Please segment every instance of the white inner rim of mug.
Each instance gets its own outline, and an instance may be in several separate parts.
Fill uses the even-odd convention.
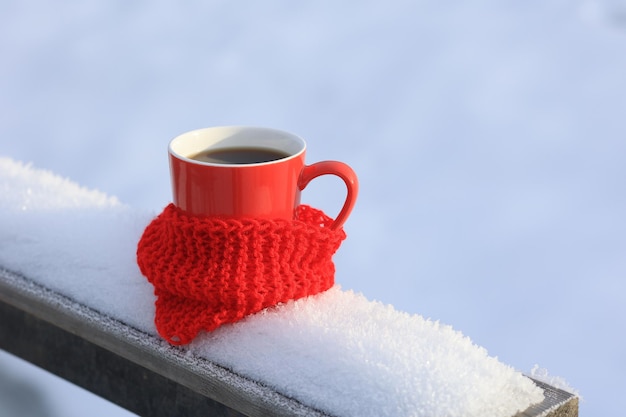
[[[205,162],[192,159],[190,157],[204,151],[234,148],[261,148],[280,151],[290,156],[267,162],[243,164],[243,166],[262,165],[277,163],[296,157],[305,151],[306,145],[303,139],[290,133],[270,128],[237,126],[228,126],[199,129],[182,134],[170,141],[169,152],[177,158],[197,164],[216,166],[242,166],[242,164],[230,164]]]

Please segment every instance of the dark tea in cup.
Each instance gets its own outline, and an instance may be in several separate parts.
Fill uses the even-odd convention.
[[[189,157],[191,159],[201,162],[216,164],[252,164],[269,162],[282,159],[291,155],[289,153],[279,150],[267,148],[255,147],[230,147],[232,148],[210,149],[202,151]]]

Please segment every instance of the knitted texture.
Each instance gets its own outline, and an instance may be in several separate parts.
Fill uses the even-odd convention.
[[[237,219],[189,216],[170,203],[146,228],[137,246],[137,262],[142,273],[153,285],[157,296],[155,322],[158,332],[171,344],[187,344],[202,330],[211,331],[224,324],[236,322],[246,316],[283,302],[319,293],[333,287],[335,269],[332,257],[346,236],[343,229],[331,230],[333,220],[321,211],[305,205],[298,206],[294,220]]]

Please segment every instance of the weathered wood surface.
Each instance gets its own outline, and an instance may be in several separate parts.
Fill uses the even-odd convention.
[[[0,268],[0,348],[21,357],[135,413],[147,416],[198,415],[247,416],[323,416],[323,414],[281,394],[208,361],[185,354],[184,350],[173,346],[47,289],[22,276]]]
[[[544,390],[545,400],[541,403],[531,407],[523,412],[517,414],[515,417],[532,417],[536,416],[547,417],[578,417],[578,398],[571,393],[551,386],[540,381],[534,380],[535,383]]]
[[[257,383],[201,358],[187,356],[183,349],[171,346],[157,338],[122,323],[43,287],[27,278],[0,267],[0,348],[20,357],[127,409],[142,416],[200,415],[223,416],[322,416],[326,415]],[[514,417],[578,417],[578,402],[576,396],[537,381],[547,397],[543,403],[532,407]]]

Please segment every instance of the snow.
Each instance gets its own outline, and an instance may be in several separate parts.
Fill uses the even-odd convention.
[[[368,301],[361,295],[335,287],[322,295],[304,301],[290,302],[277,311],[272,310],[246,321],[244,325],[219,330],[202,337],[193,349],[235,370],[267,384],[288,395],[333,415],[357,416],[510,416],[536,402],[543,401],[543,393],[528,384],[529,380],[488,355],[486,350],[477,346],[451,327],[417,316],[399,312],[389,305]],[[244,353],[232,346],[245,346]]]
[[[398,311],[391,306],[368,300],[363,296],[336,287],[320,295],[282,305],[200,337],[189,346],[189,351],[257,381],[301,402],[334,415],[349,416],[509,416],[543,400],[543,392],[519,372],[501,363],[450,326]],[[71,182],[6,158],[0,158],[0,186],[8,195],[0,212],[0,265],[19,272],[54,291],[155,336],[153,289],[139,272],[134,258],[135,246],[143,229],[153,217],[150,213],[132,209],[96,191],[89,191]]]
[[[563,377],[582,393],[581,415],[609,415],[617,413],[608,398],[619,398],[626,383],[625,343],[618,330],[626,328],[626,257],[626,196],[624,192],[626,141],[626,102],[625,5],[614,0],[455,3],[387,1],[297,3],[275,0],[260,3],[196,2],[56,2],[53,6],[38,0],[0,4],[0,155],[27,162],[107,193],[136,209],[158,212],[171,199],[166,149],[169,140],[180,133],[202,127],[237,124],[266,126],[290,131],[308,140],[308,160],[337,159],[349,163],[359,175],[362,192],[346,227],[348,238],[336,256],[340,286],[405,311],[451,323],[505,363],[529,371],[536,363]],[[322,178],[306,187],[304,201],[331,213],[338,212],[344,185]]]
[[[581,398],[578,390],[570,386],[568,382],[562,377],[550,375],[547,369],[541,368],[536,364],[531,370],[528,375],[534,379],[545,383],[553,387],[573,394]]]

